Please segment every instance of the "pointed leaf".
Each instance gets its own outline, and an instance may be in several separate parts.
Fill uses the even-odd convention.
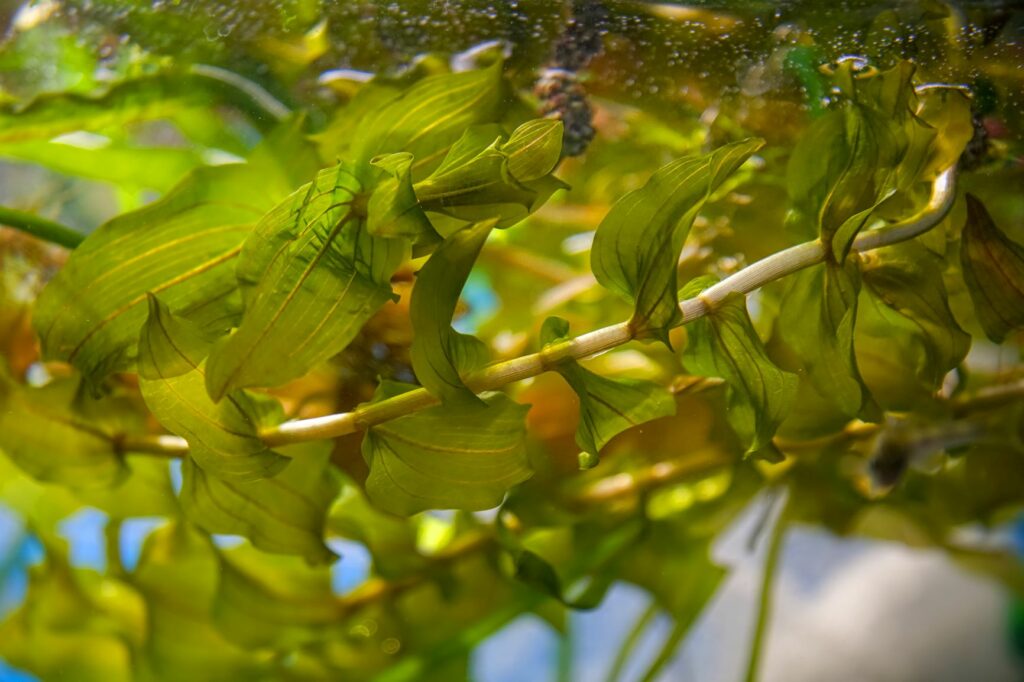
[[[696,375],[723,378],[728,386],[727,419],[745,446],[747,455],[773,453],[772,437],[791,407],[797,391],[798,379],[796,375],[782,370],[771,361],[749,317],[744,296],[738,294],[729,297],[707,315],[686,325],[687,344],[682,353],[682,359],[688,371]],[[698,279],[688,285],[681,295],[687,298],[702,291],[710,282]]]
[[[374,573],[386,577],[396,577],[407,574],[412,570],[423,566],[425,559],[417,550],[417,525],[414,519],[406,519],[382,511],[372,505],[361,488],[353,482],[346,480],[340,494],[331,507],[327,520],[327,533],[362,543],[372,555]]]
[[[486,405],[438,406],[374,426],[364,436],[362,451],[371,471],[365,486],[371,499],[380,508],[399,514],[406,515],[429,509],[450,509],[482,510],[498,506],[508,488],[531,476],[525,449],[525,415],[529,407],[517,404],[502,393],[485,396]],[[414,387],[384,382],[378,390],[376,400],[399,394]]]
[[[420,206],[412,185],[411,174],[413,155],[403,152],[375,157],[370,163],[385,172],[385,178],[378,183],[370,197],[367,208],[367,229],[371,235],[382,237],[405,237],[421,249],[430,248],[441,240]]]
[[[76,414],[72,404],[79,382],[72,380],[58,380],[42,388],[25,387],[12,380],[0,362],[0,448],[21,469],[37,480],[84,488],[110,486],[121,482],[127,474],[125,463],[109,433],[87,416]]]
[[[593,272],[602,285],[634,301],[636,305],[632,325],[637,332],[664,336],[666,330],[681,321],[677,297],[677,263],[684,242],[697,213],[711,194],[763,144],[761,140],[749,139],[724,146],[707,155],[683,157],[658,170],[643,187],[628,194],[616,202],[598,228],[591,253]]]
[[[974,134],[974,127],[972,122],[971,101],[966,93],[958,89],[941,88],[926,91],[922,96],[922,107],[917,113],[918,118],[934,130],[934,138],[928,141],[927,150],[922,154],[921,173],[922,177],[928,178],[929,174],[936,174],[948,168],[958,160]]]
[[[849,418],[858,415],[865,400],[865,392],[857,370],[853,348],[853,339],[860,282],[860,276],[855,264],[849,262],[844,266],[829,264],[810,267],[794,276],[782,300],[777,327],[782,338],[799,356],[809,382],[822,400]]]
[[[935,165],[942,157],[935,129],[914,114],[917,103],[912,78],[916,67],[905,61],[872,76],[853,75],[851,62],[842,63],[833,78],[845,99],[840,108],[827,113],[812,124],[795,147],[788,168],[789,194],[800,213],[815,223],[819,234],[830,249],[830,258],[841,263],[846,257],[857,234],[866,227],[876,209],[897,192],[908,189],[928,175],[944,169]]]
[[[1000,343],[1011,333],[1024,327],[1024,247],[1011,240],[993,221],[981,201],[968,193],[967,198],[968,215],[961,242],[961,263],[964,276],[979,321],[987,336],[996,343]]]
[[[217,555],[209,538],[189,524],[176,522],[158,528],[145,540],[138,564],[131,577],[133,584],[147,600],[147,641],[140,655],[139,665],[151,675],[145,679],[167,679],[172,675],[195,680],[258,679],[268,670],[266,653],[247,650],[228,641],[214,625],[211,611],[216,593],[220,568]]]
[[[134,191],[149,189],[163,193],[168,191],[190,171],[204,163],[198,150],[167,147],[145,147],[114,143],[95,148],[87,148],[59,142],[32,141],[20,143],[0,145],[0,156],[41,165],[63,174],[108,182],[123,190]]]
[[[238,330],[215,346],[208,361],[207,389],[217,401],[232,390],[250,386],[275,386],[300,377],[316,365],[343,350],[377,309],[392,297],[389,279],[400,263],[405,249],[403,241],[372,236],[353,205],[361,189],[349,166],[342,164],[319,173],[315,181],[297,190],[261,220],[245,244],[236,271],[243,288],[245,312]]]
[[[243,243],[262,214],[293,187],[294,176],[304,174],[305,160],[293,170],[279,160],[286,154],[304,160],[299,124],[295,122],[267,140],[247,163],[196,169],[162,200],[118,217],[101,226],[74,251],[65,266],[40,294],[33,323],[41,338],[44,357],[73,363],[93,383],[110,373],[133,369],[139,332],[146,319],[146,292],[156,293],[174,311],[202,324],[206,329],[221,332],[231,327],[238,313],[234,265]]]
[[[343,635],[333,626],[340,625],[344,614],[341,606],[332,593],[329,567],[310,566],[297,558],[264,555],[251,547],[244,545],[220,553],[221,569],[213,609],[214,619],[220,631],[230,640],[251,649],[265,647],[289,650],[303,643],[336,639]]]
[[[469,221],[480,221],[490,218],[499,218],[498,227],[506,227],[520,220],[540,206],[556,190],[565,185],[550,176],[561,155],[562,125],[560,121],[538,119],[519,126],[506,141],[503,135],[494,136],[495,126],[480,126],[467,130],[451,149],[439,168],[431,175],[415,185],[416,194],[423,209]]]
[[[508,171],[511,176],[520,182],[528,182],[539,179],[553,172],[561,156],[564,125],[560,120],[543,118],[529,121],[517,127],[502,148],[507,158]]]
[[[942,262],[939,258],[920,245],[909,242],[876,252],[876,258],[870,258],[862,271],[863,280],[868,290],[890,308],[915,325],[926,348],[925,357],[920,358],[916,373],[933,391],[939,387],[944,376],[964,359],[970,347],[971,337],[959,327],[949,307],[946,289],[942,279]]]
[[[146,606],[137,594],[122,582],[88,571],[72,569],[61,549],[49,546],[45,563],[31,568],[26,602],[0,625],[0,656],[13,665],[38,675],[38,679],[63,679],[71,682],[132,681],[132,651],[139,645],[145,626]]]
[[[149,296],[149,319],[141,332],[139,347],[139,385],[147,405],[161,425],[189,442],[191,457],[214,476],[241,481],[248,481],[275,475],[288,461],[267,447],[258,436],[259,422],[264,411],[253,397],[239,391],[214,404],[205,389],[205,358],[211,345],[194,325],[172,314],[168,308],[154,296]]]
[[[69,132],[84,130],[95,132],[111,127],[121,127],[137,121],[163,119],[193,108],[209,106],[209,98],[218,94],[213,88],[202,87],[202,79],[193,78],[181,73],[162,73],[123,81],[96,95],[86,95],[71,92],[47,93],[21,106],[0,106],[0,144],[16,143],[32,140],[47,140]]]
[[[487,346],[476,337],[455,331],[451,325],[460,294],[478,256],[494,225],[493,220],[463,230],[448,238],[433,254],[418,274],[410,303],[410,314],[414,335],[410,353],[414,372],[421,385],[447,403],[483,403],[463,382],[459,374],[484,366],[490,357]]]
[[[499,62],[486,69],[450,74],[430,76],[416,83],[368,116],[362,117],[362,123],[353,134],[352,160],[358,168],[376,155],[397,152],[410,152],[416,160],[416,167],[420,168],[439,161],[445,150],[472,124],[498,121],[501,116],[501,105],[503,98],[502,64]]]
[[[239,482],[216,478],[190,460],[186,460],[183,469],[182,506],[188,519],[210,533],[241,535],[249,539],[256,547],[268,552],[301,556],[311,563],[324,563],[335,557],[324,545],[323,538],[326,514],[338,491],[338,481],[328,466],[326,453],[314,454],[304,453],[289,462],[282,472],[271,478],[248,482]]]
[[[555,368],[570,385],[579,398],[580,420],[575,437],[577,445],[587,453],[597,456],[607,443],[620,433],[634,426],[656,419],[674,415],[676,411],[675,400],[665,388],[653,382],[626,378],[613,379],[602,376],[588,370],[572,358],[558,362]],[[545,346],[567,338],[569,328],[568,321],[552,316],[544,322],[541,332],[541,343]]]

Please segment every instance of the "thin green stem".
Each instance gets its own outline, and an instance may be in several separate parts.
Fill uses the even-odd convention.
[[[32,213],[0,206],[0,225],[9,227],[32,235],[40,239],[63,246],[69,249],[74,249],[84,240],[85,235],[56,222],[48,220]]]
[[[641,614],[634,624],[631,631],[624,640],[606,677],[607,682],[615,682],[620,679],[627,663],[642,635],[660,610],[656,601],[652,599],[651,603]]]
[[[188,67],[188,72],[196,76],[209,79],[232,88],[255,104],[261,110],[277,121],[283,120],[291,114],[291,110],[260,85],[237,73],[215,66],[200,64],[193,64]]]
[[[497,390],[505,385],[544,373],[564,359],[582,359],[625,344],[635,338],[629,322],[622,322],[546,347],[541,351],[491,365],[465,376],[465,383],[476,393]],[[380,402],[362,406],[351,412],[288,422],[261,432],[264,441],[271,446],[335,438],[357,432],[438,404],[439,400],[421,387]],[[680,302],[684,324],[707,315],[725,298],[735,293],[746,294],[793,273],[824,261],[827,249],[819,240],[792,247],[754,263],[694,297]],[[938,224],[948,213],[955,197],[955,168],[949,168],[934,181],[931,198],[927,206],[916,216],[884,228],[863,233],[854,242],[853,250],[860,252],[876,249],[916,237]],[[146,438],[131,439],[136,452],[177,454],[187,451],[187,443],[162,435],[162,442],[146,442]]]
[[[773,601],[773,586],[787,524],[787,515],[785,506],[779,513],[773,527],[762,576],[762,583],[757,618],[745,680],[749,682],[756,682],[764,647]],[[786,505],[787,499],[782,495],[779,504]]]
[[[653,682],[673,657],[685,635],[689,630],[696,615],[694,612],[693,617],[678,617],[672,630],[661,647],[657,655],[641,678],[641,682]]]
[[[572,619],[570,618],[566,621],[564,630],[560,634],[558,638],[557,665],[557,682],[572,682],[573,678],[572,673],[573,669],[574,647],[574,641],[572,633]]]
[[[107,558],[108,572],[111,575],[120,577],[125,575],[126,571],[123,562],[123,558],[120,549],[120,537],[122,526],[121,520],[117,519],[111,519],[106,525],[104,529],[105,546]]]

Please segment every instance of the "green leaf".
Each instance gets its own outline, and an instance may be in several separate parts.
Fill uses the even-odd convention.
[[[534,589],[554,598],[573,609],[588,609],[597,606],[618,576],[619,564],[641,538],[645,525],[642,519],[636,517],[614,524],[598,521],[531,529],[521,533],[510,533],[504,526],[500,526],[499,536],[514,560],[514,576]],[[510,514],[518,517],[512,506],[502,508],[502,515]]]
[[[711,556],[710,542],[688,536],[685,532],[680,532],[667,527],[667,523],[655,523],[649,530],[643,541],[634,546],[623,570],[623,575],[629,582],[640,586],[649,591],[660,605],[677,618],[677,626],[689,627],[700,615],[704,607],[716,592],[727,571],[713,562]]]
[[[400,517],[381,511],[371,504],[360,487],[353,482],[346,480],[339,495],[330,509],[327,520],[328,534],[353,540],[362,543],[372,555],[374,573],[386,577],[398,577],[423,566],[426,560],[417,551],[417,528],[415,520]]]
[[[698,212],[713,192],[763,144],[761,140],[749,139],[724,146],[707,155],[683,157],[659,169],[644,186],[619,199],[599,226],[594,240],[591,256],[594,274],[602,285],[634,301],[636,306],[631,324],[638,333],[655,335],[667,339],[666,330],[681,321],[677,295],[677,265],[683,244]]]
[[[205,360],[211,344],[195,326],[172,314],[168,308],[154,296],[149,295],[149,319],[141,332],[139,347],[139,385],[147,405],[161,425],[188,441],[191,457],[210,474],[219,478],[246,481],[272,476],[281,470],[288,461],[270,449],[259,439],[258,428],[265,410],[253,396],[237,391],[219,403],[214,403],[205,389]]]
[[[208,362],[207,389],[217,401],[232,390],[250,386],[276,386],[305,375],[310,368],[343,350],[377,309],[392,297],[390,278],[402,260],[405,248],[403,241],[376,237],[367,231],[366,222],[353,206],[362,189],[349,165],[343,163],[320,172],[314,181],[298,189],[262,219],[246,242],[236,269],[246,307],[237,331],[214,347]]]
[[[374,111],[373,115],[362,117],[360,126],[353,132],[351,159],[358,169],[376,155],[398,152],[409,152],[416,160],[416,169],[427,167],[440,159],[444,152],[466,129],[475,124],[500,120],[502,101],[505,96],[501,62],[486,69],[432,76],[422,79]]]
[[[339,159],[353,159],[352,148],[363,145],[361,140],[355,136],[360,125],[369,125],[366,119],[374,117],[381,108],[401,94],[403,89],[399,84],[385,79],[379,75],[362,85],[349,102],[336,110],[326,128],[311,138],[318,146],[322,158],[333,162]]]
[[[113,183],[118,188],[137,191],[147,189],[165,192],[172,188],[183,176],[196,167],[203,165],[202,157],[196,150],[165,147],[142,147],[113,143],[97,148],[86,148],[58,142],[31,141],[0,145],[0,157],[35,163],[64,174]]]
[[[145,646],[140,653],[139,667],[147,674],[141,679],[162,680],[176,677],[199,680],[257,679],[267,671],[269,661],[266,652],[248,650],[229,642],[213,623],[211,612],[215,598],[220,568],[218,558],[208,537],[187,523],[171,523],[157,529],[145,539],[137,568],[131,574],[132,583],[147,600],[147,634]]]
[[[728,385],[727,419],[745,446],[747,454],[774,453],[772,438],[792,406],[797,391],[798,377],[777,367],[768,356],[747,312],[745,296],[736,293],[724,301],[707,315],[686,325],[687,343],[681,356],[688,371],[699,376],[723,378]],[[685,299],[698,294],[710,283],[702,277],[686,286],[681,294]]]
[[[402,152],[375,157],[370,163],[386,173],[385,178],[376,185],[367,205],[367,230],[372,235],[380,237],[403,237],[412,241],[418,252],[430,249],[441,239],[420,206],[412,184],[411,173],[413,158],[411,154]]]
[[[890,308],[914,324],[918,329],[918,335],[925,344],[925,353],[915,370],[918,377],[934,391],[940,386],[944,376],[964,359],[971,345],[970,336],[959,327],[949,307],[947,293],[942,277],[942,260],[923,247],[912,242],[894,246],[877,252],[867,259],[866,266],[861,269],[865,288]]]
[[[123,481],[128,472],[123,459],[116,447],[111,433],[100,424],[73,409],[80,383],[76,380],[56,380],[41,388],[26,387],[14,382],[0,364],[0,448],[21,469],[38,480],[80,488],[113,486]],[[116,408],[116,401],[104,400],[101,405],[110,411]]]
[[[128,471],[127,477],[118,485],[112,488],[98,488],[88,487],[75,489],[74,494],[82,503],[104,511],[114,519],[125,519],[133,517],[150,516],[175,517],[180,510],[171,482],[169,470],[166,462],[159,458],[141,455],[128,455],[124,458]]]
[[[371,500],[382,509],[401,515],[407,515],[429,509],[450,509],[482,510],[498,506],[508,488],[531,476],[525,449],[525,415],[529,408],[514,402],[503,394],[497,393],[484,397],[485,405],[438,406],[371,427],[363,439],[362,452],[371,470],[365,486]],[[415,387],[383,381],[374,399],[381,400],[410,390]]]
[[[0,144],[16,143],[34,140],[47,140],[65,133],[82,130],[100,133],[103,129],[124,126],[138,121],[168,118],[188,109],[208,106],[208,99],[213,93],[193,79],[179,73],[164,73],[125,81],[112,86],[108,91],[94,95],[71,93],[46,94],[24,105],[0,107]]]
[[[902,150],[891,123],[872,110],[849,102],[843,109],[829,112],[814,122],[795,147],[788,168],[789,193],[796,206],[807,214],[816,216],[817,229],[824,242],[829,245],[831,257],[840,262],[845,259],[854,238],[866,225],[876,207],[896,190],[891,181]]]
[[[413,369],[420,383],[447,404],[483,403],[463,382],[459,374],[477,369],[487,363],[489,356],[487,345],[475,337],[455,331],[451,325],[460,294],[478,256],[494,225],[494,221],[487,221],[462,230],[445,240],[418,274],[410,303],[410,315],[413,331],[413,341],[410,353]]]
[[[162,200],[113,219],[96,230],[71,255],[67,263],[40,295],[33,320],[46,358],[71,362],[94,384],[110,373],[133,369],[140,330],[146,318],[146,293],[158,294],[172,311],[200,323],[205,329],[220,333],[230,328],[238,316],[234,263],[255,222],[306,173],[310,162],[300,135],[300,122],[292,122],[267,139],[247,163],[196,169]]]
[[[929,180],[929,175],[941,172],[957,162],[975,132],[972,121],[971,100],[966,93],[958,89],[941,88],[926,91],[921,97],[922,102],[920,110],[916,114],[918,119],[935,131],[929,142],[921,164],[921,176]]]
[[[853,344],[858,295],[861,287],[860,275],[855,263],[849,262],[845,265],[827,264],[810,267],[793,276],[781,302],[777,328],[784,342],[798,354],[807,379],[822,402],[831,406],[847,418],[857,416],[867,398],[856,366]]]
[[[1000,343],[1012,332],[1024,327],[1024,247],[1014,242],[995,224],[980,200],[967,194],[967,222],[962,233],[961,250],[961,262],[964,278],[982,328],[992,341]]]
[[[621,378],[615,379],[604,377],[584,368],[572,358],[560,361],[555,367],[579,397],[580,420],[575,437],[577,445],[584,451],[597,456],[607,443],[619,434],[634,426],[659,418],[676,415],[675,400],[665,388],[651,381]],[[541,343],[545,346],[567,339],[570,324],[565,320],[554,316],[545,320],[541,330]]]
[[[497,227],[505,227],[519,221],[538,208],[556,190],[566,186],[550,175],[559,160],[562,147],[562,122],[537,118],[519,126],[506,141],[497,126],[479,126],[468,129],[452,147],[442,163],[435,172],[415,185],[415,192],[424,210],[440,213],[462,220],[475,221],[498,218]]]
[[[68,564],[62,548],[48,547],[44,564],[31,567],[27,601],[0,625],[0,656],[13,665],[33,673],[43,679],[62,679],[71,682],[132,681],[133,650],[140,645],[146,622],[146,606],[136,593],[123,583],[91,572],[72,569]]]
[[[829,247],[830,258],[841,263],[846,257],[857,234],[868,225],[876,210],[896,193],[910,188],[928,175],[945,169],[935,167],[944,155],[934,148],[937,131],[914,114],[917,103],[912,78],[916,67],[905,61],[872,76],[854,75],[851,62],[842,63],[833,77],[844,98],[842,105],[813,122],[793,150],[788,169],[789,194],[798,212],[815,223],[818,233]]]
[[[86,504],[100,510],[116,520],[132,517],[151,516],[173,517],[179,513],[180,507],[172,486],[166,461],[147,455],[128,455],[124,457],[127,474],[114,485],[97,487],[90,478],[83,476],[73,481],[41,482],[19,467],[0,448],[0,502],[15,511],[33,528],[52,528]],[[52,450],[45,450],[48,459],[52,459]]]
[[[187,459],[183,465],[182,507],[188,519],[210,533],[242,535],[247,538],[258,548],[270,553],[302,556],[310,563],[324,563],[333,559],[334,555],[324,544],[324,525],[327,511],[337,494],[339,483],[329,466],[327,453],[305,453],[289,461],[283,471],[273,477],[249,482],[238,482],[218,478],[207,473],[193,461]]]
[[[341,605],[332,593],[330,567],[310,566],[296,558],[263,554],[246,545],[221,552],[220,576],[213,608],[214,620],[219,630],[231,641],[250,649],[273,647],[279,650],[289,650],[305,643],[343,637],[334,626],[340,625],[343,614]]]

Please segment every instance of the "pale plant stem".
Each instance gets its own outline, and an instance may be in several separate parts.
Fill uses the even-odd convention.
[[[545,348],[541,351],[490,365],[464,377],[467,386],[478,393],[496,390],[507,384],[542,374],[564,359],[582,359],[628,343],[636,338],[628,321],[592,331]],[[439,400],[424,389],[419,388],[379,402],[361,406],[350,412],[288,422],[262,431],[261,436],[269,446],[335,438],[357,432],[438,404]],[[680,304],[684,324],[705,316],[730,295],[750,293],[770,283],[825,260],[827,250],[821,241],[816,240],[791,247],[754,263]],[[927,206],[914,217],[889,226],[859,234],[852,249],[860,253],[911,239],[934,227],[948,214],[955,198],[955,168],[950,168],[939,175],[933,183],[931,196]],[[143,452],[175,456],[188,452],[185,440],[172,436],[122,437],[123,450],[131,452]]]

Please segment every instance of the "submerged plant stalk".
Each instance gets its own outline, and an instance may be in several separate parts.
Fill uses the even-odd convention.
[[[491,365],[465,376],[465,384],[476,393],[496,390],[507,384],[542,374],[564,359],[582,359],[625,344],[634,338],[628,323],[622,322],[595,330],[547,347],[541,351]],[[419,388],[380,402],[361,406],[350,412],[287,422],[263,431],[260,436],[270,446],[335,438],[357,432],[438,404],[439,400],[425,389]],[[791,247],[754,263],[695,296],[680,303],[684,324],[705,316],[730,295],[750,293],[770,283],[825,260],[827,248],[819,239]],[[859,234],[853,245],[853,252],[865,252],[911,239],[929,230],[943,220],[953,205],[956,194],[956,167],[951,167],[939,175],[933,183],[930,201],[917,215],[889,226]],[[173,435],[122,437],[119,442],[125,451],[181,456],[189,450],[186,441]]]

